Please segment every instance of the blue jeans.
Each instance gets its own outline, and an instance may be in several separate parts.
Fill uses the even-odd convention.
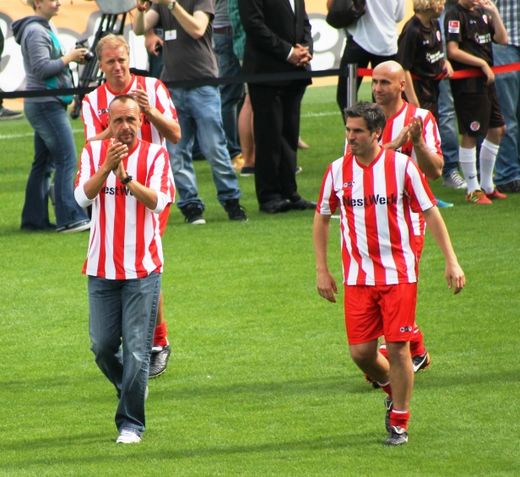
[[[222,119],[227,141],[228,150],[232,158],[241,153],[241,150],[238,135],[238,105],[244,94],[244,85],[239,83],[220,85]],[[233,77],[239,75],[241,71],[240,63],[233,50],[233,38],[231,30],[227,33],[222,33],[214,31],[213,36],[215,54],[217,59],[220,77]]]
[[[505,184],[515,180],[520,180],[520,71],[516,71],[508,73],[496,75],[496,87],[500,108],[505,120],[506,126],[506,133],[502,139],[496,161],[494,182],[498,185]],[[520,47],[516,47],[511,45],[503,45],[493,44],[493,52],[495,65],[502,65],[520,62]]]
[[[182,137],[178,144],[174,145],[168,142],[167,146],[176,187],[179,198],[176,205],[181,209],[189,204],[198,204],[203,207],[203,202],[198,196],[198,190],[193,162],[192,152],[195,136],[203,155],[211,165],[212,171],[212,177],[216,187],[218,200],[223,205],[225,201],[240,198],[240,192],[237,178],[232,166],[226,143],[226,139],[222,123],[220,95],[217,86],[204,86],[193,88],[179,88],[169,89],[176,108],[182,133]]]
[[[40,103],[24,103],[24,113],[34,130],[34,158],[25,191],[25,202],[22,213],[22,226],[28,226],[36,228],[44,228],[49,225],[48,204],[48,191],[49,177],[54,166],[55,170],[54,181],[56,226],[60,227],[69,225],[79,221],[88,219],[86,212],[78,205],[74,198],[74,179],[77,163],[77,154],[71,126],[67,116],[66,107],[55,101]]]
[[[88,276],[88,288],[90,315],[89,330],[92,350],[95,356],[96,364],[115,387],[119,400],[115,418],[117,430],[132,429],[140,435],[145,430],[145,398],[154,328],[156,319],[161,279],[161,274],[153,273],[143,279],[109,280],[92,276]]]
[[[439,116],[439,131],[441,139],[441,147],[444,159],[443,176],[446,177],[454,170],[458,170],[459,162],[459,152],[458,131],[455,110],[449,80],[445,79],[439,82],[438,112]]]

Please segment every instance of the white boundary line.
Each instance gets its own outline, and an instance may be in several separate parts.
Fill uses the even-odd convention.
[[[33,136],[33,132],[26,132],[28,133],[16,134],[0,134],[0,140],[20,139],[23,138],[32,138]],[[73,129],[73,133],[83,133],[83,129]]]

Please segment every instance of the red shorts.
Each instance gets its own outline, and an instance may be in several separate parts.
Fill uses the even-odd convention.
[[[413,335],[417,297],[417,282],[407,284],[372,286],[345,286],[344,295],[345,325],[349,344],[359,344],[373,341],[384,335],[386,341],[395,342],[410,341]]]

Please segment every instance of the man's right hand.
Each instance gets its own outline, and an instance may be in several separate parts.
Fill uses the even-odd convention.
[[[109,146],[104,164],[105,170],[106,172],[113,171],[117,170],[122,159],[128,155],[128,147],[124,144],[117,141],[113,141],[111,145]]]
[[[158,35],[153,32],[153,30],[149,30],[145,36],[145,47],[147,51],[151,54],[155,56],[160,56],[160,51],[163,45],[163,40]]]
[[[317,290],[320,296],[324,298],[330,302],[335,303],[336,301],[336,296],[335,296],[338,292],[337,286],[334,277],[328,271],[324,270],[317,271]]]

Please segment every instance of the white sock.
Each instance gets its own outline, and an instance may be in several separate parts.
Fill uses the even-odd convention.
[[[495,188],[493,181],[493,172],[497,154],[500,146],[495,144],[485,139],[484,140],[481,146],[479,159],[480,169],[480,180],[483,191],[487,193],[492,193]]]
[[[480,186],[478,180],[476,165],[476,147],[471,148],[467,148],[459,147],[459,161],[461,169],[467,184],[467,192],[470,193],[480,189]]]

